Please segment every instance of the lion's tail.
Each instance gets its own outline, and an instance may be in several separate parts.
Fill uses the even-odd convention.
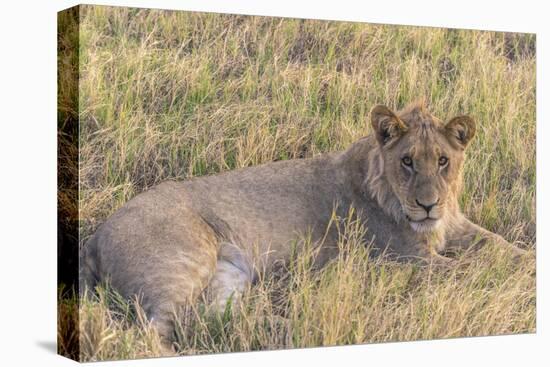
[[[89,292],[93,292],[93,291],[99,280],[97,249],[97,236],[94,235],[86,242],[80,252],[79,273],[79,292],[81,298]]]

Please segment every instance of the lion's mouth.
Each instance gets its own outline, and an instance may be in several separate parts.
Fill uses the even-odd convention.
[[[414,230],[418,232],[426,232],[431,231],[438,227],[440,223],[440,219],[430,217],[426,217],[420,220],[415,220],[408,216],[407,217],[407,221],[408,219],[409,223],[413,229]]]
[[[410,222],[419,223],[434,223],[438,221],[439,221],[439,219],[430,217],[426,217],[422,219],[418,220],[412,219],[411,217],[407,216],[407,220]]]

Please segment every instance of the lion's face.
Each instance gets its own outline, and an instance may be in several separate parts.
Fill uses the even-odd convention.
[[[415,231],[426,232],[434,230],[443,222],[448,208],[456,199],[461,186],[462,169],[465,148],[475,132],[475,125],[472,119],[466,116],[455,117],[445,124],[427,112],[421,104],[399,113],[394,113],[384,106],[376,106],[371,113],[372,123],[376,133],[384,163],[384,174],[388,183],[401,205],[404,216]]]

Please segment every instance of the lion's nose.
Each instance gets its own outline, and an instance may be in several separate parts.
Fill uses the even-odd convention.
[[[416,199],[416,204],[425,209],[428,214],[433,207],[438,204],[439,200],[439,198],[437,201],[431,204],[427,204],[421,203],[417,200]]]

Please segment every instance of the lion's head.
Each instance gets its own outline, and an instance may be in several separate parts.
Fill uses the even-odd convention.
[[[445,123],[429,113],[423,103],[417,103],[395,113],[385,106],[379,105],[371,110],[371,121],[378,144],[376,151],[376,157],[372,158],[371,167],[379,169],[373,169],[367,179],[372,195],[395,216],[408,222],[416,232],[427,232],[435,230],[444,220],[449,211],[456,207],[458,194],[461,188],[463,162],[465,149],[475,133],[475,123],[469,116],[457,116]]]

